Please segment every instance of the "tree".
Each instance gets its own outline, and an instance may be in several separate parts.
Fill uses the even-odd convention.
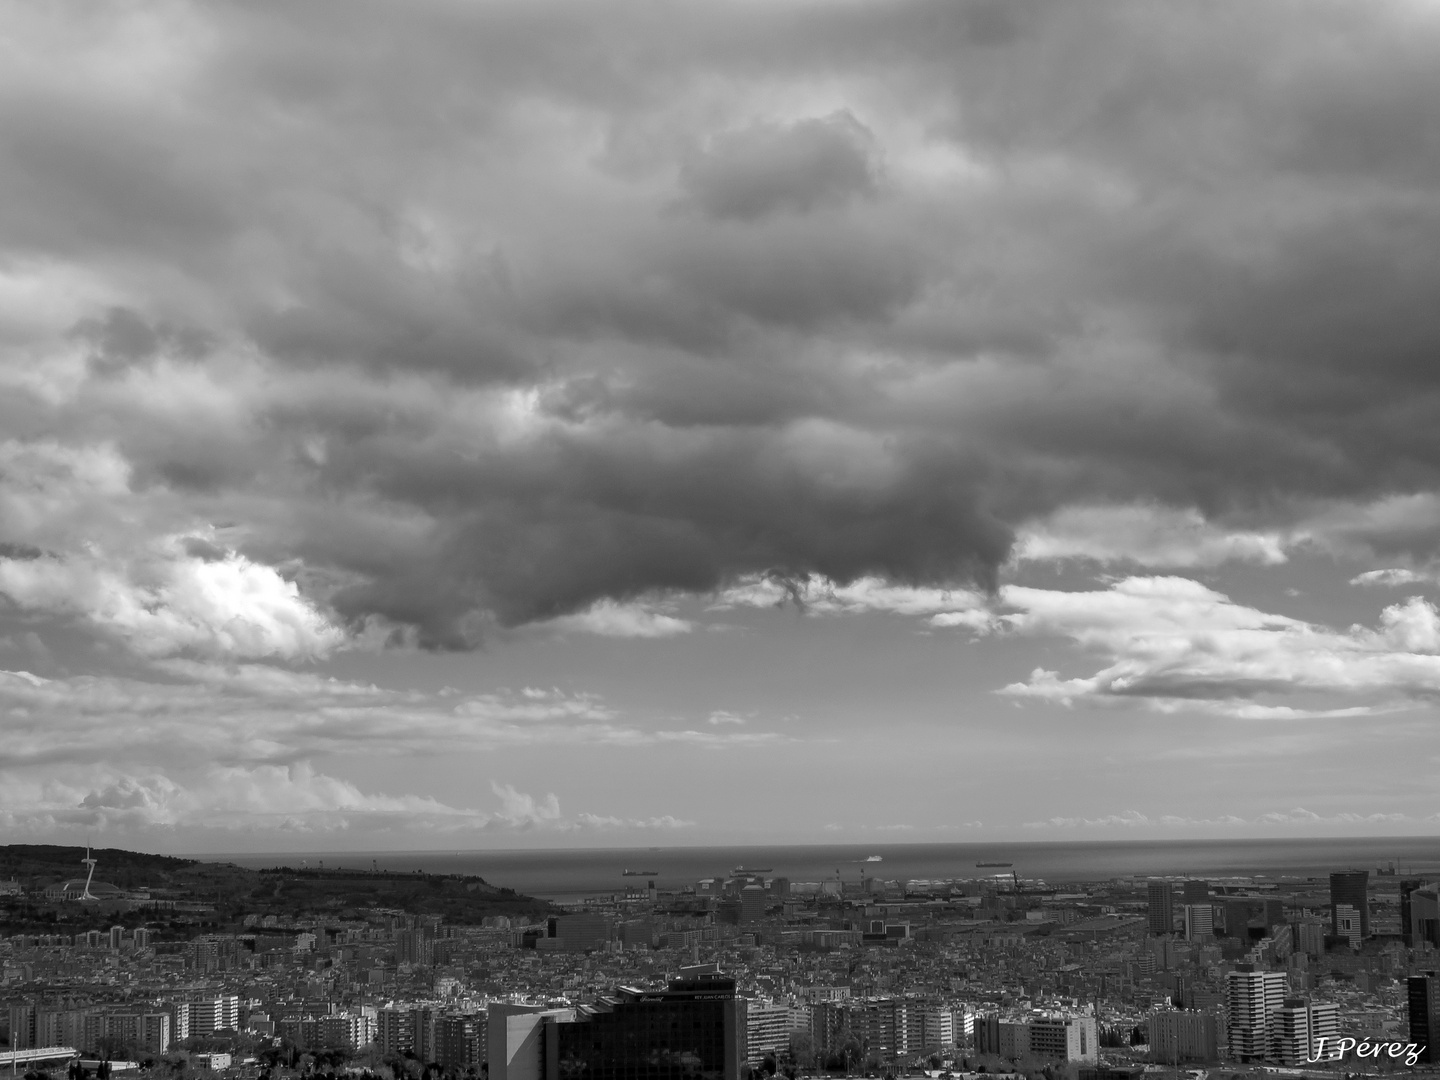
[[[103,1060],[134,1060],[139,1056],[139,1052],[133,1043],[117,1035],[106,1034],[98,1037],[96,1041],[96,1048],[99,1055]]]
[[[814,1040],[809,1032],[796,1030],[789,1034],[789,1052],[795,1063],[803,1067],[813,1067],[815,1060],[815,1053]]]

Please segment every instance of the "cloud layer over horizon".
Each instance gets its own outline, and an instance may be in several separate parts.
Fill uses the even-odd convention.
[[[1440,116],[1440,10],[1408,0],[1185,7],[1027,0],[801,0],[702,7],[626,1],[208,4],[163,0],[107,9],[67,0],[14,12],[0,45],[0,639],[0,696],[14,703],[3,766],[37,775],[54,735],[104,707],[136,732],[166,732],[155,771],[129,789],[103,770],[39,808],[111,796],[164,822],[202,806],[164,784],[232,786],[237,808],[278,777],[335,810],[379,799],[312,763],[366,745],[374,708],[432,735],[467,720],[467,747],[510,739],[498,697],[466,715],[432,689],[404,691],[300,670],[385,651],[439,654],[574,637],[699,649],[756,610],[789,603],[816,617],[899,618],[927,633],[1054,640],[1098,663],[1081,674],[1051,660],[978,690],[1028,707],[1128,701],[1262,719],[1371,715],[1435,700],[1440,624],[1426,593],[1440,576]],[[1297,560],[1331,561],[1359,586],[1410,589],[1346,621],[1281,613],[1206,574],[1273,571]],[[547,728],[555,737],[735,745],[806,737],[769,723],[718,724],[746,709],[721,700],[659,722],[600,711]],[[375,809],[445,817],[417,791]],[[574,821],[678,821],[664,806]],[[191,729],[155,718],[209,718],[205,758]],[[299,721],[256,703],[297,692]]]

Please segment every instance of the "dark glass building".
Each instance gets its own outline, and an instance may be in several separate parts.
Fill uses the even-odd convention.
[[[574,1022],[558,1022],[546,1027],[545,1080],[738,1080],[745,1060],[746,1019],[743,1001],[736,996],[734,980],[709,971],[673,980],[666,991],[643,991],[623,988],[592,1005],[577,1007]]]
[[[1440,981],[1434,971],[1410,976],[1407,981],[1409,1024],[1409,1041],[1424,1049],[1419,1060],[1426,1063],[1440,1063],[1440,1045],[1436,1045],[1436,1037],[1440,1035]]]
[[[1173,887],[1168,881],[1150,880],[1147,885],[1147,902],[1148,932],[1154,934],[1171,934],[1174,929],[1173,908],[1174,904]]]
[[[1403,943],[1406,947],[1414,947],[1412,905],[1412,892],[1423,887],[1424,881],[1417,879],[1401,880],[1399,886],[1401,931]]]
[[[1360,935],[1362,940],[1370,937],[1370,926],[1368,900],[1368,870],[1347,870],[1330,874],[1331,912],[1331,933],[1337,936],[1341,934],[1337,909],[1339,905],[1349,905],[1358,913],[1360,921]]]

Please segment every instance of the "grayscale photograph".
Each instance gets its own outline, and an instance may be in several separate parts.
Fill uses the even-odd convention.
[[[1239,1080],[1440,1075],[1440,1],[1391,0],[0,0],[0,1074],[34,1080]]]

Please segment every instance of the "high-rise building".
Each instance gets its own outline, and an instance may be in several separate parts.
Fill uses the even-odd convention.
[[[1440,1015],[1440,979],[1434,971],[1409,976],[1407,981],[1408,1001],[1409,1041],[1422,1048],[1419,1061],[1432,1064],[1440,1063]]]
[[[197,939],[188,943],[186,947],[186,965],[189,969],[200,972],[211,972],[219,969],[219,943],[214,940],[207,940]]]
[[[1407,894],[1402,888],[1402,903],[1406,909],[1404,913],[1406,917],[1405,928],[1408,932],[1407,944],[1420,949],[1426,944],[1440,948],[1440,886],[1431,885],[1416,887]]]
[[[315,1045],[327,1048],[358,1048],[375,1040],[374,1019],[367,1013],[354,1011],[316,1016],[314,1024]],[[483,1063],[483,1059],[476,1063],[476,1069]],[[481,1021],[483,1027],[483,1015]]]
[[[1346,936],[1340,929],[1338,908],[1342,905],[1349,905],[1357,916],[1359,937],[1363,940],[1370,936],[1370,924],[1368,898],[1368,870],[1348,870],[1331,873],[1330,878],[1331,908],[1331,933],[1336,936]]]
[[[957,1043],[954,1011],[947,1005],[936,1003],[917,1004],[909,1010],[913,1030],[918,1024],[918,1038],[912,1037],[909,1041],[912,1049],[945,1050],[953,1048]]]
[[[1186,904],[1183,909],[1186,940],[1201,941],[1209,939],[1213,945],[1213,932],[1214,926],[1212,906],[1208,903]]]
[[[1150,1057],[1157,1062],[1173,1063],[1194,1061],[1207,1062],[1218,1060],[1222,1026],[1216,1014],[1204,1011],[1172,1009],[1154,1013],[1148,1019]]]
[[[549,918],[548,924],[548,939],[555,943],[553,947],[565,952],[586,952],[604,949],[613,935],[613,921],[605,915],[597,913],[578,913]]]
[[[1415,890],[1423,887],[1424,883],[1421,879],[1406,879],[1399,882],[1400,926],[1403,944],[1407,947],[1413,947],[1414,941],[1412,930],[1412,913],[1411,895]]]
[[[375,1040],[384,1054],[399,1054],[412,1053],[419,1061],[428,1062],[434,1059],[435,1019],[432,1009],[427,1006],[416,1006],[384,1008],[377,1011]]]
[[[166,1053],[171,1045],[172,1016],[168,1013],[123,1011],[108,1014],[105,1018],[105,1035],[121,1040],[134,1050],[154,1054]]]
[[[1079,1061],[1094,1063],[1098,1060],[1097,1026],[1094,1016],[1088,1015],[1036,1017],[1029,1024],[1029,1052],[1038,1057],[1066,1062]]]
[[[542,1006],[502,1003],[492,1003],[487,1010],[486,1056],[489,1080],[558,1080],[558,1058],[555,1048],[554,1024],[563,1019],[574,1019],[574,1009],[547,1009]]]
[[[628,920],[618,925],[616,929],[617,937],[624,949],[647,949],[653,946],[656,934],[655,924],[653,920],[645,918]]]
[[[975,1017],[974,1030],[974,1040],[977,1054],[993,1054],[1014,1061],[1030,1052],[1030,1025],[1024,1021],[1003,1019],[997,1014],[988,1014]]]
[[[748,1063],[752,1066],[760,1064],[767,1055],[777,1055],[788,1048],[791,1025],[790,1007],[786,1003],[764,1000],[751,1000],[746,1003],[746,1042]]]
[[[1180,956],[1175,939],[1168,936],[1154,939],[1150,942],[1152,955],[1156,958],[1156,970],[1167,971],[1174,970],[1178,964]]]
[[[1338,1005],[1331,1003],[1315,1003],[1303,998],[1290,998],[1271,1013],[1269,1020],[1269,1059],[1284,1066],[1298,1066],[1315,1058],[1322,1045],[1321,1039],[1334,1043],[1339,1031]]]
[[[1364,923],[1361,913],[1348,903],[1332,904],[1332,931],[1334,936],[1346,939],[1352,949],[1359,950],[1364,934]]]
[[[9,1005],[10,1050],[30,1049],[36,1047],[37,1010],[34,1004],[25,1003]]]
[[[395,932],[396,964],[409,964],[429,967],[434,961],[434,939],[429,929],[403,929]]]
[[[906,1053],[920,1047],[912,1047],[910,1040],[912,1029],[909,1013],[910,1002],[904,999],[888,998],[871,998],[847,1001],[844,1005],[847,1029],[864,1044],[884,1055]]]
[[[196,1036],[207,1036],[222,1030],[237,1030],[239,1023],[239,995],[217,995],[213,997],[192,999],[175,1003],[173,1007],[172,1037],[177,1041]]]
[[[1264,1058],[1269,1050],[1270,1014],[1283,1004],[1289,990],[1287,975],[1283,972],[1245,970],[1231,971],[1227,977],[1227,1036],[1230,1053],[1243,1062]]]
[[[1196,904],[1208,904],[1210,900],[1210,886],[1208,881],[1192,879],[1183,882],[1181,902],[1187,905]]]
[[[1308,1007],[1310,1015],[1310,1032],[1313,1057],[1319,1050],[1323,1039],[1333,1044],[1339,1038],[1340,1026],[1339,1005],[1333,1002],[1320,1003],[1310,1002]]]
[[[1323,956],[1325,951],[1324,940],[1328,928],[1326,924],[1318,919],[1303,921],[1295,925],[1294,938],[1296,950],[1316,958]]]
[[[1147,887],[1148,911],[1148,931],[1153,934],[1167,934],[1173,932],[1174,927],[1173,916],[1173,887],[1168,881],[1150,880]]]
[[[1098,1051],[1096,1021],[1092,1015],[1054,1015],[1022,1020],[1003,1019],[997,1014],[975,1016],[973,1023],[974,1042],[978,1054],[994,1054],[1012,1060],[1031,1055],[1051,1060],[1095,1062]]]
[[[746,923],[759,921],[764,918],[767,897],[764,887],[759,884],[751,884],[745,886],[741,891],[740,897],[741,907],[741,921]]]
[[[486,1016],[482,1013],[437,1015],[434,1020],[434,1061],[447,1071],[459,1075],[472,1068],[477,1075],[485,1061]]]
[[[734,981],[713,971],[683,974],[664,991],[644,991],[622,988],[593,1005],[576,1008],[572,1021],[558,1019],[544,1028],[543,1072],[537,1080],[649,1080],[739,1080],[746,1059],[745,1038],[746,1031],[745,1002],[736,996]],[[507,1080],[523,1080],[512,1073]]]
[[[110,928],[109,933],[109,948],[115,951],[119,951],[122,947],[125,935],[125,927],[117,925]]]

